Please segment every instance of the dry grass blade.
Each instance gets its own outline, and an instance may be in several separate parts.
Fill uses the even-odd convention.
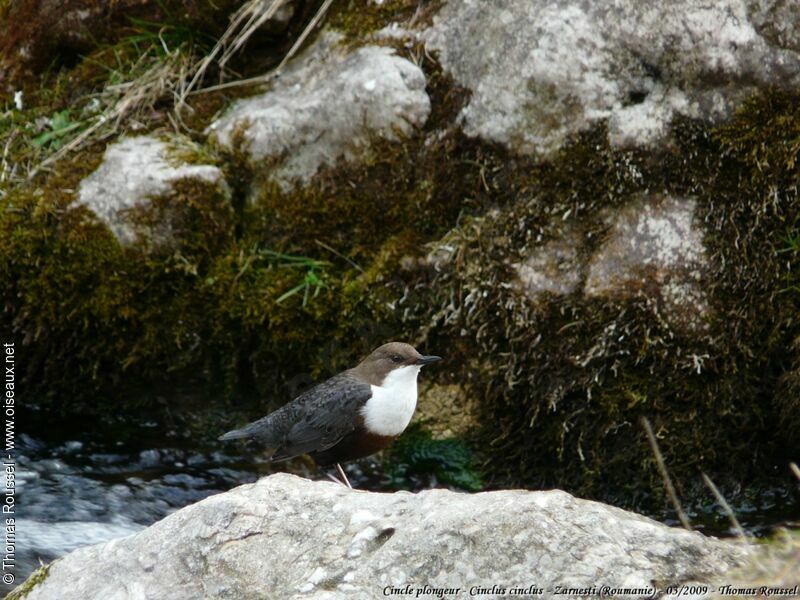
[[[135,118],[143,118],[144,113],[152,110],[156,102],[171,95],[176,97],[182,85],[188,65],[188,58],[181,47],[167,53],[144,70],[141,74],[130,81],[120,84],[106,86],[97,97],[101,104],[107,107],[102,113],[93,118],[91,124],[55,152],[31,169],[28,175],[29,179],[49,165],[57,162],[90,141],[98,141],[116,133],[120,125],[123,121]],[[140,61],[147,60],[143,56]]]
[[[790,468],[799,481],[800,481],[800,468],[796,463],[792,462],[790,464]]]
[[[364,273],[364,269],[355,262],[350,258],[334,249],[334,248],[318,239],[315,239],[315,243],[321,247],[329,251],[336,256],[342,259],[360,272]]]
[[[649,421],[646,417],[642,417],[641,421],[645,430],[659,470],[665,486],[666,491],[684,528],[690,531],[693,530],[688,518],[681,505],[675,489],[666,467],[664,460],[659,448],[656,438]]]
[[[9,160],[10,149],[12,144],[19,134],[18,130],[14,130],[7,138],[3,152],[2,161],[0,164],[0,184],[6,183],[15,177],[18,165]],[[4,193],[3,192],[2,188],[0,188],[0,194]]]
[[[297,51],[302,45],[310,33],[317,25],[326,13],[333,1],[334,0],[325,0],[325,1],[294,44],[278,66],[276,71],[280,72],[287,62],[295,55]]]
[[[702,473],[703,481],[715,497],[717,501],[722,507],[729,519],[738,536],[743,539],[747,539],[747,536],[744,530],[735,516],[732,509],[712,480],[704,473]]]
[[[246,42],[254,32],[266,22],[274,17],[277,12],[286,2],[286,0],[273,0],[267,9],[258,16],[258,8],[263,8],[265,2],[256,3],[252,17],[246,26],[239,35],[237,35],[232,44],[225,51],[219,61],[220,66],[224,66]]]
[[[190,81],[184,88],[176,104],[176,108],[180,109],[184,106],[186,97],[193,92],[209,68],[222,52],[222,56],[218,61],[220,65],[224,65],[231,57],[247,40],[258,27],[271,17],[285,4],[286,0],[273,0],[267,10],[261,11],[267,0],[248,0],[233,16],[230,24],[212,49],[194,68],[194,73]]]
[[[325,0],[301,34],[276,68],[266,74],[255,77],[223,83],[196,90],[194,88],[202,75],[211,63],[214,55],[214,51],[208,55],[207,59],[211,57],[208,61],[204,60],[197,72],[188,86],[179,104],[183,104],[185,97],[191,94],[205,93],[242,86],[264,83],[278,76],[286,64],[297,52],[309,35],[322,19],[334,0]]]

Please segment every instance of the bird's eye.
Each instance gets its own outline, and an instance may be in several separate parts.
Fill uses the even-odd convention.
[[[404,361],[403,360],[401,356],[396,354],[391,356],[391,360],[396,363],[400,363]]]

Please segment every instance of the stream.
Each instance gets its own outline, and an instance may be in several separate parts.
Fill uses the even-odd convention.
[[[19,417],[23,428],[17,439],[17,542],[16,585],[22,582],[37,567],[84,545],[102,542],[135,533],[180,508],[241,484],[249,483],[276,470],[286,470],[319,480],[325,475],[306,461],[297,459],[274,467],[256,453],[242,452],[241,446],[194,440],[180,427],[166,428],[154,421],[131,423],[109,418],[90,426],[78,420],[59,420],[56,425],[40,411],[29,409]],[[800,516],[800,501],[796,486],[789,483],[786,488],[776,487],[760,491],[757,498],[737,501],[733,507],[743,525],[751,534],[762,535]],[[346,467],[353,486],[375,490],[388,490],[378,459],[368,459]],[[708,507],[687,512],[700,530],[717,535],[732,535],[732,529],[723,511],[710,502]],[[434,479],[421,477],[412,482],[418,489],[437,485]],[[672,525],[678,524],[673,515],[667,511],[653,517]],[[3,586],[4,593],[11,590],[13,586]]]

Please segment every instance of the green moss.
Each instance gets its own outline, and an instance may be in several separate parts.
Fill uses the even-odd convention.
[[[340,3],[335,3],[331,10],[328,21],[332,28],[344,32],[350,42],[360,43],[370,34],[379,30],[394,22],[403,23],[414,19],[417,27],[427,24],[442,4],[442,0],[425,0],[421,2],[414,0],[387,0],[379,4],[366,0],[347,0]]]
[[[9,593],[6,597],[7,600],[22,600],[27,597],[30,592],[38,585],[46,580],[49,574],[49,565],[45,565],[36,570],[28,577],[26,581]]]
[[[286,192],[266,184],[254,202],[243,202],[254,176],[250,166],[237,153],[223,157],[227,180],[233,188],[233,208],[209,186],[185,181],[147,208],[130,213],[142,235],[156,234],[137,250],[120,248],[104,226],[94,221],[86,210],[70,207],[71,192],[88,170],[70,162],[58,166],[54,174],[36,182],[42,193],[24,186],[5,198],[12,210],[0,213],[0,229],[9,241],[0,252],[1,275],[13,284],[5,289],[3,324],[25,338],[29,357],[26,378],[32,394],[45,394],[56,407],[73,410],[108,410],[114,406],[103,399],[124,379],[132,390],[179,376],[210,385],[217,394],[256,393],[279,400],[288,396],[285,388],[299,371],[318,377],[337,371],[388,338],[411,339],[398,323],[393,307],[396,297],[386,288],[407,257],[419,256],[425,244],[446,232],[463,212],[478,209],[487,196],[473,188],[502,156],[485,157],[480,146],[452,130],[426,145],[430,133],[446,127],[463,104],[466,94],[457,88],[431,63],[429,89],[434,108],[425,129],[399,144],[377,143],[365,163],[340,165],[323,172],[305,189]],[[283,266],[268,258],[269,250],[326,262],[323,285],[303,303],[304,294],[286,295],[308,278],[308,272]],[[207,152],[189,149],[193,159],[208,162]]]
[[[105,140],[129,119],[135,116],[139,135],[158,128],[167,121],[165,114],[152,110],[162,100],[157,93],[144,89],[135,80],[157,66],[163,65],[165,58],[161,43],[156,36],[153,40],[123,41],[114,46],[103,46],[83,57],[73,68],[43,73],[36,85],[24,86],[22,97],[23,110],[12,109],[11,99],[7,99],[8,110],[0,116],[0,135],[9,140],[6,149],[6,161],[14,177],[4,177],[0,187],[7,189],[18,184],[25,185],[26,178],[42,164],[89,129],[93,128],[94,134],[72,153],[92,153],[99,140]],[[139,106],[129,97],[127,109],[121,116],[113,112],[124,91],[135,85],[144,98]],[[117,86],[114,93],[107,91],[110,86]],[[41,184],[47,176],[35,180]],[[180,52],[191,53],[187,47]]]
[[[285,191],[275,183],[261,182],[252,204],[245,217],[251,235],[274,241],[278,247],[288,247],[302,253],[319,251],[321,242],[357,262],[373,257],[389,244],[396,260],[404,254],[420,254],[422,244],[443,235],[458,219],[460,214],[480,209],[487,200],[489,190],[478,188],[488,171],[496,168],[505,158],[505,153],[489,151],[452,129],[445,130],[463,106],[468,94],[440,72],[438,64],[427,59],[422,62],[428,74],[427,91],[432,101],[432,113],[423,128],[400,143],[379,139],[373,140],[368,153],[357,161],[345,162],[321,169],[309,185]],[[433,132],[440,133],[434,141],[429,142]],[[241,165],[241,149],[240,158],[230,162]],[[386,268],[398,266],[397,260]]]
[[[669,467],[682,491],[693,490],[699,469],[728,474],[728,480],[741,481],[763,473],[763,465],[785,460],[785,447],[796,447],[796,431],[779,425],[779,381],[787,366],[784,354],[798,334],[797,294],[781,293],[797,274],[796,255],[778,250],[785,245],[786,229],[800,217],[797,161],[800,120],[797,98],[782,92],[768,92],[747,103],[728,126],[716,128],[688,120],[675,122],[675,145],[661,155],[609,148],[604,127],[578,137],[545,165],[511,157],[496,169],[486,170],[488,188],[510,198],[507,209],[454,231],[456,259],[439,270],[417,273],[407,301],[406,325],[427,330],[426,346],[448,348],[452,381],[471,381],[486,426],[478,435],[493,486],[558,487],[631,505],[661,495],[661,485],[638,418],[646,414],[655,425]],[[717,316],[707,332],[688,332],[656,318],[644,297],[621,300],[592,299],[576,294],[543,302],[526,299],[510,284],[515,276],[509,265],[522,260],[536,247],[561,235],[566,225],[590,241],[582,252],[591,253],[604,235],[601,212],[628,201],[632,195],[655,189],[696,198],[712,268],[704,283]],[[693,357],[704,357],[699,372]]]
[[[156,383],[176,375],[211,384],[215,392],[258,391],[279,399],[287,395],[281,386],[301,368],[320,375],[342,366],[375,343],[378,333],[369,331],[371,321],[387,313],[380,295],[370,296],[360,274],[343,261],[331,266],[326,260],[295,265],[290,258],[279,256],[253,235],[237,238],[235,216],[226,197],[207,184],[187,180],[175,183],[170,194],[156,198],[148,208],[131,211],[130,216],[145,237],[135,249],[122,249],[104,225],[96,222],[85,208],[71,206],[72,194],[60,192],[62,186],[74,189],[77,181],[55,175],[39,193],[18,190],[8,196],[0,216],[0,229],[6,242],[0,255],[0,276],[11,284],[2,291],[7,309],[2,317],[5,329],[24,339],[26,358],[25,380],[33,397],[45,396],[53,407],[71,410],[116,410],[105,398],[123,377],[134,393],[144,382]],[[313,268],[318,283],[309,295],[290,293],[308,280],[308,264],[325,266],[323,271]],[[312,257],[324,252],[331,259],[326,250],[315,246]]]

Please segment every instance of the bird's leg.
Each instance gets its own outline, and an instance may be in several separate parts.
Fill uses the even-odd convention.
[[[336,463],[336,465],[338,472],[342,479],[345,485],[350,489],[352,489],[352,487],[343,469],[339,463]]]
[[[341,466],[337,462],[336,466],[340,477],[326,471],[325,474],[330,480],[339,484],[347,486],[349,489],[353,489]]]

